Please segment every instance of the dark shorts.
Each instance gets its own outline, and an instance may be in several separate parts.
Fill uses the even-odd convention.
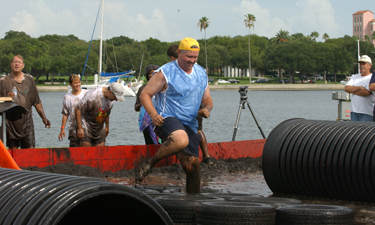
[[[88,137],[85,128],[84,131],[84,136],[80,141],[92,143],[90,144],[93,146],[97,145],[106,141],[106,137],[104,135],[97,139],[95,139]]]
[[[187,134],[189,139],[189,143],[188,146],[182,151],[190,155],[197,157],[199,157],[199,145],[200,135],[194,132],[191,128],[187,126],[182,124],[179,120],[173,117],[169,117],[164,119],[164,121],[163,125],[159,127],[155,127],[155,134],[164,141],[168,138],[170,134],[177,130],[184,130]]]
[[[22,139],[13,139],[7,138],[7,145],[9,149],[15,148],[19,148],[20,147],[22,149],[35,148],[35,136],[34,132],[30,132],[29,134]]]
[[[80,141],[70,141],[70,146],[68,147],[80,147]]]

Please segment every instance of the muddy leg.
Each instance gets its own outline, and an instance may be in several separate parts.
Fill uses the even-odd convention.
[[[91,147],[91,143],[89,142],[81,141],[80,144],[81,147]]]
[[[199,146],[200,146],[202,152],[203,158],[205,158],[209,157],[207,145],[207,141],[204,133],[203,130],[198,130],[198,132],[197,132],[200,136]]]
[[[177,156],[178,160],[180,161],[181,165],[186,173],[186,189],[187,193],[200,193],[200,175],[199,158],[194,156],[188,155],[188,154],[184,152],[180,152]]]
[[[150,159],[148,160],[148,164],[152,167],[158,162],[163,159],[169,156],[174,155],[181,151],[188,145],[189,141],[188,137],[185,131],[181,130],[176,130],[170,134],[166,141],[164,141],[162,145],[159,149],[157,153]]]
[[[146,161],[140,161],[138,165],[137,165],[135,169],[135,173],[136,181],[140,182],[141,181],[150,173],[152,168],[156,163],[165,158],[169,156],[174,155],[181,151],[188,145],[189,141],[188,137],[185,131],[183,130],[176,130],[170,134],[166,141],[164,141],[162,145],[154,156]]]
[[[105,146],[105,142],[102,142],[95,145],[96,146]]]

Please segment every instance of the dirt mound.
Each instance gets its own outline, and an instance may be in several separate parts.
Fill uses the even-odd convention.
[[[213,159],[214,161],[213,165],[209,165],[205,163],[200,162],[201,174],[201,178],[214,177],[220,175],[226,174],[245,173],[253,173],[262,170],[262,161],[261,157],[257,158],[253,158],[247,157],[248,158],[230,159],[223,159],[217,160]],[[106,171],[108,172],[102,172],[98,169],[88,166],[80,165],[76,165],[72,163],[63,163],[41,168],[35,167],[22,168],[22,169],[45,172],[81,176],[103,178],[128,178],[134,177],[134,170],[120,170],[116,172]],[[162,176],[168,175],[169,178],[181,179],[186,176],[182,169],[181,165],[176,163],[170,166],[162,167],[157,167],[153,168],[151,174],[157,176],[159,175]]]

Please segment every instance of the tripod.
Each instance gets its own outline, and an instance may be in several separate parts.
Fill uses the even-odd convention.
[[[236,122],[234,127],[234,131],[232,139],[232,141],[235,141],[236,134],[238,129],[238,126],[242,109],[245,109],[245,103],[247,103],[247,105],[254,119],[254,120],[264,139],[266,139],[264,134],[256,119],[254,114],[248,101],[247,102],[248,97],[246,96],[247,92],[247,86],[242,86],[239,88],[239,92],[241,96],[238,113],[237,116]]]

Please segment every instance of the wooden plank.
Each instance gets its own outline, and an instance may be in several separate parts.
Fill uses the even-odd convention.
[[[0,101],[12,101],[12,97],[0,97]]]

